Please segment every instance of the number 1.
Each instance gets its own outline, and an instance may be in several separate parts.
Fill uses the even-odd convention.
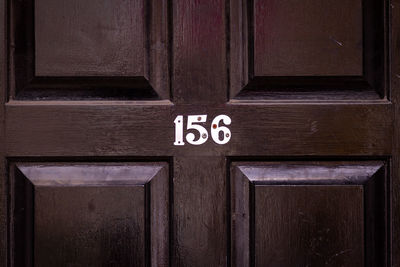
[[[174,121],[175,125],[175,140],[174,145],[181,146],[182,146],[185,144],[183,140],[183,117],[184,116],[180,115],[179,116],[178,115]]]
[[[192,131],[186,134],[186,140],[189,144],[196,145],[201,145],[205,143],[209,138],[207,129],[200,125],[207,122],[207,115],[187,115],[187,130]],[[231,118],[226,115],[217,115],[213,120],[211,126],[211,136],[215,143],[221,145],[227,144],[231,138],[231,132],[229,128],[223,125],[231,125]],[[179,115],[174,119],[175,129],[175,140],[174,145],[179,146],[185,146],[184,137],[184,115]],[[193,134],[197,131],[198,134]],[[198,137],[196,140],[196,135]]]

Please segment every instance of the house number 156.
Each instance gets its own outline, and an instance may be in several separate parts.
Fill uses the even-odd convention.
[[[207,141],[209,136],[207,129],[200,125],[207,121],[207,115],[188,115],[187,118],[187,130],[193,130],[198,132],[198,136],[197,140],[194,133],[188,133],[186,136],[186,141],[190,144],[195,145],[199,145],[203,144]],[[218,115],[212,121],[210,130],[211,136],[215,143],[220,144],[225,144],[229,142],[231,138],[231,131],[227,127],[222,125],[231,125],[231,119],[226,115]],[[184,120],[184,115],[179,115],[174,119],[175,127],[175,140],[174,145],[179,146],[185,145],[183,136]]]

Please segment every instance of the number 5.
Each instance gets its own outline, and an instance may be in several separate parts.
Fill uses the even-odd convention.
[[[193,145],[200,145],[205,143],[208,139],[208,134],[207,129],[197,123],[205,123],[207,120],[207,115],[189,115],[187,118],[187,130],[193,130],[197,131],[199,136],[197,140],[195,140],[196,136],[194,133],[187,133],[186,138],[187,142]],[[225,144],[229,142],[231,138],[231,132],[228,127],[219,125],[221,122],[226,125],[230,125],[231,121],[230,117],[226,115],[217,115],[213,120],[211,126],[211,136],[215,143],[220,144]],[[179,115],[174,119],[175,127],[175,140],[174,145],[179,146],[186,145],[183,139],[184,133],[183,134],[184,119],[183,115]]]
[[[187,126],[187,130],[193,129],[197,131],[199,133],[199,137],[195,142],[195,135],[192,133],[188,133],[186,136],[186,140],[191,144],[196,145],[200,145],[206,142],[208,138],[208,134],[206,129],[202,126],[193,123],[199,123],[206,122],[207,118],[207,115],[191,115],[189,116],[188,117]]]

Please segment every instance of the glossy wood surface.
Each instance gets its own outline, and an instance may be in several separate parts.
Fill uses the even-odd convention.
[[[48,1],[40,0],[35,2],[35,72],[36,76],[80,76],[84,75],[91,76],[143,76],[145,65],[145,54],[143,50],[145,42],[145,12],[144,1],[119,1],[115,2],[103,1],[90,2],[72,1]],[[69,30],[60,32],[60,28]]]
[[[349,266],[365,266],[364,259],[364,247],[363,202],[363,189],[356,186],[330,186],[329,188],[321,186],[275,186],[271,187],[265,186],[257,186],[254,190],[256,207],[254,213],[255,227],[254,232],[255,240],[254,251],[255,257],[254,266]]]
[[[399,177],[400,173],[400,138],[398,137],[400,134],[400,80],[398,74],[400,74],[400,49],[392,49],[392,60],[390,66],[390,73],[389,77],[392,88],[392,92],[391,99],[394,105],[394,122],[393,120],[394,128],[394,143],[392,149],[392,162],[391,175],[392,179],[391,183],[392,193],[391,211],[392,213],[391,217],[392,241],[392,255],[391,257],[393,266],[400,266],[400,187],[399,179],[394,177]],[[391,40],[390,45],[392,47],[397,47],[400,40],[400,1],[394,0],[391,4],[391,8],[390,13],[392,16]]]
[[[388,193],[385,188],[386,180],[386,169],[383,162],[336,162],[332,161],[320,162],[233,162],[231,169],[230,191],[231,205],[231,242],[232,266],[377,266],[383,266],[387,264],[385,256],[388,236],[385,227],[388,215],[386,207]]]
[[[259,76],[341,76],[345,75],[356,76],[361,76],[363,72],[363,33],[362,20],[363,12],[361,0],[342,1],[339,5],[335,0],[322,2],[314,0],[301,1],[291,0],[276,1],[270,0],[255,0],[253,9],[254,45],[254,75]]]
[[[12,243],[15,249],[11,263],[14,266],[105,266],[105,264],[115,266],[167,266],[169,261],[169,184],[167,164],[156,164],[84,164],[76,165],[60,164],[19,164],[12,168],[16,172],[12,177],[11,211],[14,215],[11,224]]]
[[[5,117],[5,104],[7,97],[7,72],[8,68],[6,63],[8,50],[6,40],[7,32],[7,26],[6,22],[7,12],[7,1],[3,0],[0,0],[0,63],[0,87],[0,119],[1,123],[0,130],[0,189],[0,197],[0,265],[7,266],[8,261],[9,245],[7,237],[8,237],[8,221],[9,219],[7,214],[8,206],[7,207],[8,199],[7,194],[8,190],[7,175],[7,162],[5,156],[5,133],[4,129]]]
[[[0,265],[9,267],[30,266],[174,266],[295,266],[299,263],[305,266],[400,266],[399,225],[399,91],[399,1],[348,0],[328,1],[220,0],[128,1],[0,0]],[[207,114],[209,119],[203,126],[210,130],[212,118],[223,113],[231,118],[231,141],[219,146],[210,140],[203,145],[174,146],[174,120],[177,115],[196,115]],[[155,176],[142,173],[149,165]],[[249,169],[241,174],[235,173],[239,167]]]
[[[300,2],[289,0],[279,1],[265,0],[231,0],[230,5],[230,36],[229,50],[230,70],[230,97],[242,99],[266,99],[270,100],[289,99],[375,99],[384,98],[387,93],[387,85],[384,77],[386,36],[385,12],[387,1],[356,0],[339,2],[335,1],[319,1],[309,0]]]
[[[227,92],[226,93],[227,72],[226,41],[227,43],[226,30],[227,25],[226,16],[226,7],[227,1],[219,0],[193,1],[189,2],[182,0],[173,1],[173,75],[172,82],[174,103],[179,104],[222,104],[226,102]]]
[[[65,99],[74,100],[107,98],[120,100],[125,99],[165,99],[170,96],[169,79],[169,54],[170,50],[169,25],[169,5],[167,1],[94,1],[96,2],[31,0],[18,2],[10,1],[10,37],[11,45],[10,62],[14,69],[10,73],[11,95],[19,99],[31,99],[44,100]]]
[[[7,125],[7,154],[18,156],[34,156],[44,153],[55,156],[61,153],[76,156],[115,155],[167,156],[180,155],[216,155],[239,156],[294,155],[389,155],[392,142],[392,119],[393,113],[391,105],[383,100],[369,104],[359,103],[316,103],[312,104],[302,103],[280,104],[247,103],[237,102],[219,106],[213,105],[177,106],[168,102],[152,103],[114,103],[60,102],[54,105],[50,102],[11,102],[7,104],[7,120],[12,121],[24,120],[25,124],[13,123]],[[178,114],[208,114],[210,119],[220,114],[228,114],[232,120],[230,127],[232,134],[231,142],[223,146],[217,145],[210,140],[202,146],[187,145],[182,147],[173,146],[174,138],[174,126],[173,121]],[[70,140],[68,147],[59,139]],[[209,129],[210,121],[204,126]],[[372,129],[369,125],[375,125]]]

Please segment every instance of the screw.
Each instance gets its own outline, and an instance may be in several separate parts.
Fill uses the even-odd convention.
[[[201,121],[201,117],[198,117],[197,120],[200,121]]]
[[[204,133],[202,136],[203,139],[206,139],[207,138],[207,134]]]
[[[230,136],[229,133],[226,133],[226,137],[229,137]]]
[[[215,129],[218,127],[216,126],[218,125],[214,124],[211,126]]]

